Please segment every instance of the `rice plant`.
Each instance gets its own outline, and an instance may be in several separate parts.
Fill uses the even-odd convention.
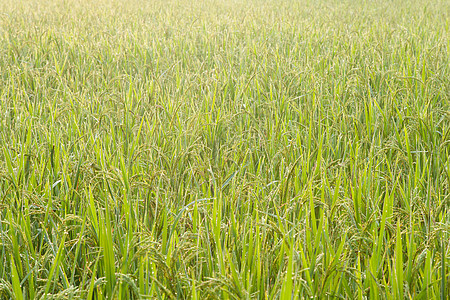
[[[450,298],[450,2],[442,0],[389,0],[299,0],[167,0],[138,1],[102,0],[2,0],[0,6],[0,299],[443,299]]]

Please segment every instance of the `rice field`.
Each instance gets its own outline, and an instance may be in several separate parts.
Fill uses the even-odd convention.
[[[177,0],[21,0],[0,1],[0,299],[450,299],[450,2],[442,0],[342,0]]]

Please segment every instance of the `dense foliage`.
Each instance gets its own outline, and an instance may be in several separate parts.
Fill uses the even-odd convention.
[[[89,0],[3,0],[0,9],[0,298],[163,299],[287,299],[296,298],[444,299],[449,296],[450,267],[450,1],[251,0],[149,1]]]

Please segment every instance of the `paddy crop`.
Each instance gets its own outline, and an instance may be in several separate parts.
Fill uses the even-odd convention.
[[[0,299],[250,299],[448,299],[450,292],[450,2],[435,0],[320,1],[220,0],[180,1],[3,0],[0,9]]]

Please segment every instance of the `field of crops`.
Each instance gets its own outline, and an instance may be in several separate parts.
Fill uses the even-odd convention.
[[[450,291],[450,1],[441,0],[340,0],[169,0],[1,0],[0,13],[0,299],[449,299]]]

